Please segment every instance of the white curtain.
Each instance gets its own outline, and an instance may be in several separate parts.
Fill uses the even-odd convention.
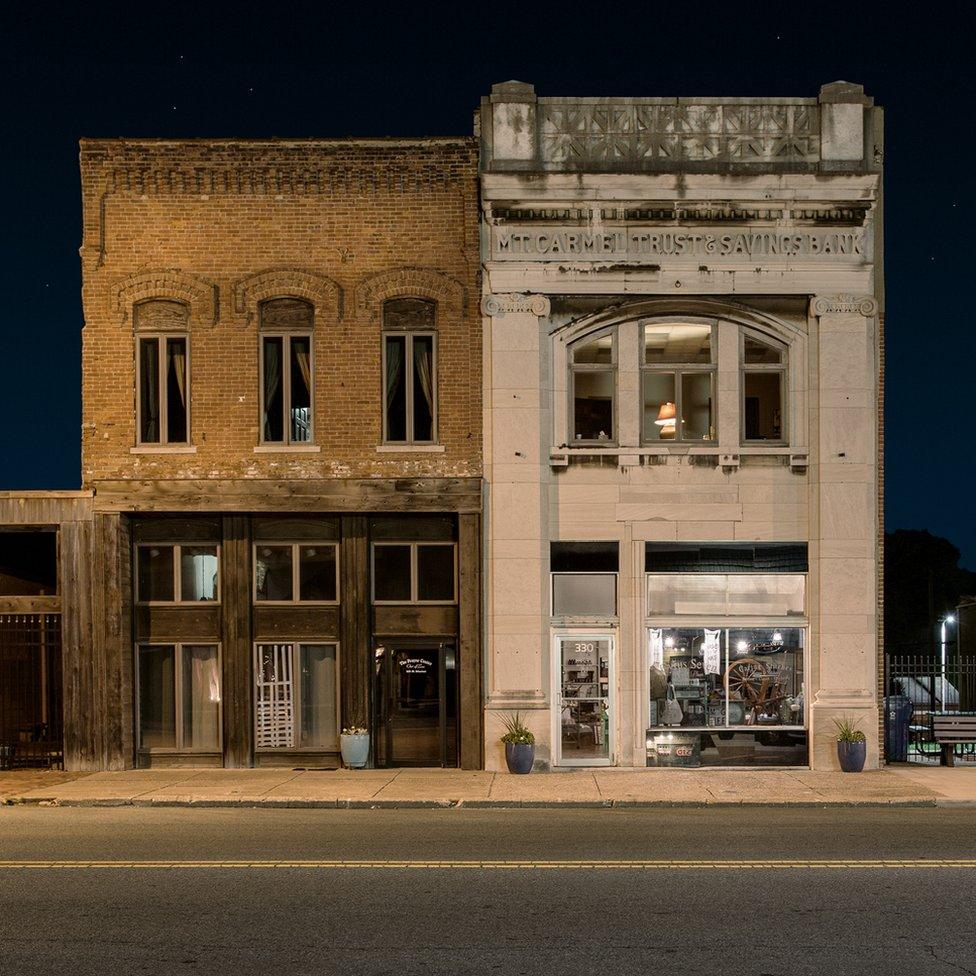
[[[649,666],[657,666],[663,668],[664,656],[663,629],[651,629],[649,632]]]
[[[217,649],[212,646],[185,646],[183,650],[184,656],[184,696],[187,707],[188,726],[184,731],[184,743],[186,747],[215,750],[219,749],[219,722],[220,682]]]

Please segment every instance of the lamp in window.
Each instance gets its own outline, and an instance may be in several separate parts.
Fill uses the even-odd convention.
[[[655,424],[661,427],[660,436],[661,440],[676,438],[676,408],[674,402],[666,402],[661,405]]]

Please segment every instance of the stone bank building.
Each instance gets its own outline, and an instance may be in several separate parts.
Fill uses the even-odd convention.
[[[854,713],[869,734],[869,763],[878,764],[882,323],[881,112],[858,86],[836,82],[811,99],[538,98],[531,86],[510,81],[483,98],[472,138],[411,140],[87,140],[82,143],[84,327],[82,492],[8,494],[0,499],[0,644],[21,669],[3,692],[3,736],[50,755],[60,739],[69,768],[181,765],[337,765],[340,728],[369,727],[373,764],[502,768],[501,719],[518,709],[536,734],[538,766],[694,764],[835,766],[831,718]]]

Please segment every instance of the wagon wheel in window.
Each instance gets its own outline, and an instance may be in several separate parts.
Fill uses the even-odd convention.
[[[744,701],[751,707],[762,706],[765,702],[769,691],[768,669],[765,663],[755,658],[743,658],[730,664],[725,675],[725,687],[729,698]]]

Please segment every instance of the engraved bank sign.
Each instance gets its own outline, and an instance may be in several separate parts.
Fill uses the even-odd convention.
[[[825,231],[764,229],[694,228],[665,228],[641,226],[595,230],[585,228],[520,225],[516,228],[492,227],[492,259],[499,261],[594,261],[659,263],[663,260],[724,261],[781,261],[798,260],[864,262],[870,257],[865,231],[858,228]]]

